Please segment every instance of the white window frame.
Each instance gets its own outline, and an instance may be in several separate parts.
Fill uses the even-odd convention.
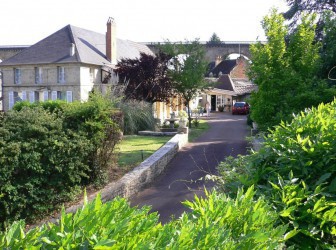
[[[66,101],[69,103],[73,102],[73,100],[72,91],[66,91]]]
[[[94,82],[94,77],[95,69],[93,68],[89,68],[90,82],[94,83],[92,82]]]
[[[57,101],[57,91],[52,91],[51,96],[51,100],[55,101],[56,99]]]
[[[43,83],[43,71],[41,67],[35,67],[35,83],[38,84]]]
[[[58,66],[57,69],[57,82],[60,83],[65,83],[65,67],[61,66]]]
[[[14,105],[14,92],[13,91],[9,91],[8,93],[9,99],[9,109],[13,109],[12,108]]]
[[[27,95],[26,91],[22,91],[21,94],[22,101],[26,101],[27,99]]]
[[[34,103],[35,101],[35,91],[30,91],[29,94],[29,101],[30,103]]]
[[[21,69],[17,68],[14,68],[14,83],[17,84],[21,84]]]
[[[49,92],[48,91],[44,91],[43,94],[43,101],[48,101],[49,99]]]

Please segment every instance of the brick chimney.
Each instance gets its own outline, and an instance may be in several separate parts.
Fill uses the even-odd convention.
[[[106,42],[106,56],[109,61],[113,64],[115,65],[117,63],[117,59],[116,40],[117,42],[116,35],[116,24],[113,18],[109,17],[108,21],[107,22]]]

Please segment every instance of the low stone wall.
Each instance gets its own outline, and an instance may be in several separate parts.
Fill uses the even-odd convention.
[[[147,186],[159,175],[164,171],[171,159],[175,156],[179,149],[183,147],[188,141],[188,134],[177,134],[171,139],[163,146],[152,155],[144,161],[138,166],[130,172],[125,175],[119,180],[108,185],[102,190],[100,190],[102,200],[107,201],[112,199],[118,196],[127,198],[135,194],[140,191]],[[73,212],[83,206],[83,202],[66,209],[66,212]],[[97,193],[89,195],[88,200],[94,199]]]

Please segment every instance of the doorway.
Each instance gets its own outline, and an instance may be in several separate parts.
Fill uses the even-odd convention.
[[[211,111],[216,111],[216,95],[211,95]]]

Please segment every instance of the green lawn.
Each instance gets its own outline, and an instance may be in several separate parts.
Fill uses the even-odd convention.
[[[210,126],[206,120],[200,120],[199,126],[196,128],[193,123],[192,126],[192,127],[189,132],[189,142],[191,142],[193,141],[206,131],[208,130]]]
[[[173,137],[167,136],[144,136],[132,135],[130,136],[125,136],[119,145],[119,152],[118,165],[121,167],[133,167],[137,165],[147,158],[162,146],[169,140]]]
[[[121,142],[118,146],[118,165],[123,168],[131,168],[136,166],[151,155],[168,141],[172,138],[169,136],[145,136],[131,135],[129,136],[125,136]],[[210,128],[206,120],[201,120],[199,125],[197,129],[193,126],[189,133],[189,141],[193,141],[207,130]]]

